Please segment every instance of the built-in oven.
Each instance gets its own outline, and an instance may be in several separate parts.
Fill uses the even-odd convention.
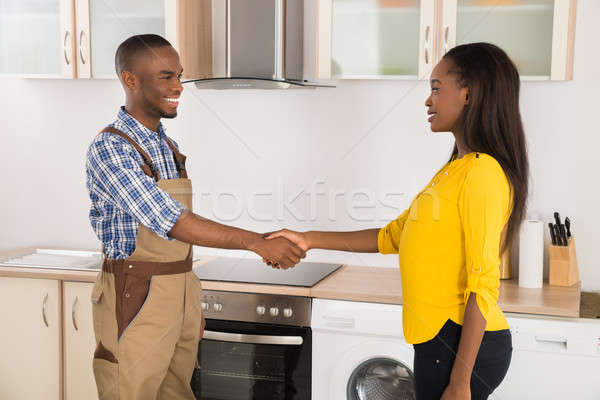
[[[206,319],[206,327],[198,351],[198,359],[199,369],[195,372],[192,386],[197,399],[208,400],[274,400],[311,399],[311,370],[312,340],[310,327],[310,298],[305,297],[211,291],[204,291],[202,309]]]

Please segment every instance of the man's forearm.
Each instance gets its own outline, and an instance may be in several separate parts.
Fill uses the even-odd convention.
[[[253,232],[221,224],[201,217],[188,211],[184,211],[180,216],[177,221],[168,234],[173,239],[199,246],[229,249],[233,249],[254,250],[256,243],[262,239],[261,235]]]
[[[478,307],[475,293],[471,293],[466,305],[463,325],[457,354],[451,374],[451,383],[464,384],[469,384],[474,364],[479,350],[486,326],[486,321]]]

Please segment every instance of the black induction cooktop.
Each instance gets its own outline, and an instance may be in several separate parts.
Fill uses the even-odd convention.
[[[286,270],[280,269],[274,269],[258,259],[228,258],[217,258],[193,268],[196,274],[201,280],[247,283],[255,283],[281,285],[304,287],[312,287],[342,266],[341,264],[306,262],[301,262],[294,267]]]

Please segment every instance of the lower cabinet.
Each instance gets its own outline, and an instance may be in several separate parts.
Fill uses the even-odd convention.
[[[93,400],[98,399],[92,368],[92,361],[95,345],[90,297],[93,284],[81,282],[63,282],[61,291],[61,281],[52,279],[0,277],[0,399],[39,400]]]
[[[93,326],[91,301],[90,300],[93,284],[80,282],[63,282],[63,340],[64,362],[64,400],[93,399],[98,399],[92,367],[92,362],[95,345]]]
[[[61,357],[60,350],[60,282],[56,280],[1,277],[0,282],[0,399],[39,400],[59,400],[61,395],[60,376]]]

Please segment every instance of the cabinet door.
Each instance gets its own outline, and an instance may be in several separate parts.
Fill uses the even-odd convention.
[[[576,0],[506,0],[498,1],[476,0],[449,0],[442,3],[442,20],[440,32],[441,56],[449,49],[457,45],[476,42],[490,42],[504,49],[515,63],[523,79],[572,79],[572,71]]]
[[[434,52],[435,24],[435,0],[319,0],[317,23],[317,78],[324,79],[336,78],[341,79],[428,79],[435,57]]]
[[[60,282],[53,280],[1,277],[0,282],[0,315],[2,319],[0,333],[0,398],[26,400],[53,399],[57,400],[61,397],[59,372],[61,368],[59,350],[60,344],[59,340],[60,324],[59,311],[60,307],[59,288]]]
[[[33,77],[62,77],[73,78],[75,72],[73,58],[73,21],[71,0],[0,0],[0,75],[15,75]]]
[[[64,391],[66,400],[89,399],[94,399],[98,398],[92,367],[92,361],[95,348],[91,303],[90,299],[93,285],[92,283],[72,282],[64,282],[63,290],[64,339],[63,343],[65,364]]]
[[[134,35],[152,33],[165,37],[165,0],[105,0],[99,1],[85,0],[82,4],[81,0],[77,0],[78,8],[78,19],[81,23],[78,35],[78,40],[84,31],[83,38],[79,42],[84,43],[83,54],[87,51],[85,47],[86,34],[85,30],[89,25],[89,42],[91,69],[89,73],[85,72],[83,76],[90,76],[96,78],[116,78],[114,63],[115,53],[119,44],[127,38]]]

